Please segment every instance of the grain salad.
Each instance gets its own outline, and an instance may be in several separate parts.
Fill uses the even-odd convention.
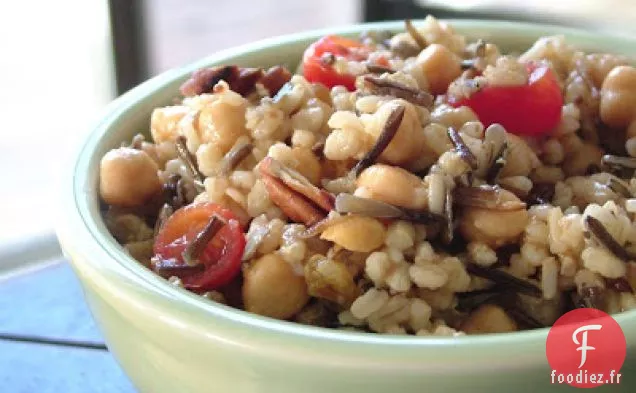
[[[608,53],[583,53],[561,36],[542,37],[520,54],[503,53],[494,42],[468,40],[448,24],[430,17],[416,24],[406,20],[404,31],[396,34],[380,31],[368,32],[355,39],[326,35],[304,51],[301,71],[294,75],[282,65],[264,69],[226,65],[197,70],[181,87],[177,104],[153,109],[148,129],[101,157],[99,189],[104,220],[111,233],[132,257],[170,282],[212,301],[273,318],[327,328],[386,334],[429,336],[500,333],[551,326],[563,313],[576,308],[597,308],[613,315],[636,307],[636,92],[636,70],[631,59]]]

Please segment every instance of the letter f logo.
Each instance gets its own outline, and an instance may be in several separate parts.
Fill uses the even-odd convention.
[[[602,326],[600,325],[584,325],[575,330],[572,335],[572,339],[575,344],[580,345],[577,349],[577,351],[581,351],[581,362],[578,368],[580,368],[585,364],[586,360],[586,355],[588,350],[595,350],[596,348],[588,345],[588,330],[601,330]],[[580,343],[577,336],[580,332],[582,337],[583,338]]]

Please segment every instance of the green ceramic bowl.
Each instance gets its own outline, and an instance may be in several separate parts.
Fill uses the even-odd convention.
[[[269,67],[281,62],[294,69],[308,43],[328,33],[355,35],[367,29],[402,30],[402,22],[336,28],[271,39],[216,54],[189,66],[167,72],[144,83],[113,102],[106,115],[89,136],[76,156],[64,182],[58,234],[62,246],[82,283],[87,301],[112,353],[139,391],[153,393],[246,392],[324,392],[341,393],[488,392],[561,391],[550,383],[550,371],[545,355],[546,329],[504,334],[450,338],[406,337],[342,332],[274,320],[209,302],[171,285],[127,256],[110,235],[99,216],[97,191],[99,162],[104,153],[147,127],[152,108],[170,103],[177,94],[180,83],[195,69],[216,64]],[[564,34],[574,44],[585,50],[602,50],[632,55],[636,46],[636,39],[601,36],[592,33],[549,26],[487,21],[451,21],[460,32],[472,38],[480,37],[499,44],[504,50],[523,50],[543,35]],[[636,391],[636,376],[628,375],[628,370],[636,368],[636,312],[632,311],[615,317],[624,329],[629,349],[621,390]]]

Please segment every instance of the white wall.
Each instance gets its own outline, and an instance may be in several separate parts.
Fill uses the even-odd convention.
[[[0,247],[10,241],[52,228],[57,176],[68,153],[84,133],[90,129],[90,125],[104,105],[112,99],[114,89],[107,1],[85,0],[25,1],[2,2],[0,18]]]
[[[58,178],[68,157],[101,113],[102,109],[114,96],[115,88],[107,4],[106,0],[24,0],[0,3],[0,103],[0,230],[0,264],[7,263],[7,250],[20,250],[17,244],[36,235],[50,233],[54,225]],[[189,62],[217,50],[271,36],[333,25],[353,23],[358,17],[360,0],[333,0],[311,1],[285,0],[234,0],[230,1],[204,0],[147,0],[149,23],[154,35],[150,37],[151,59],[154,73]]]
[[[54,226],[54,216],[58,178],[69,155],[104,107],[115,94],[107,2],[103,0],[23,0],[1,3],[0,19],[0,170],[0,250],[13,242],[36,234],[49,232]],[[358,18],[359,0],[333,0],[311,1],[287,0],[236,0],[228,1],[206,0],[147,0],[149,23],[154,35],[150,38],[153,73],[189,62],[217,50],[271,36],[333,25],[352,23]]]

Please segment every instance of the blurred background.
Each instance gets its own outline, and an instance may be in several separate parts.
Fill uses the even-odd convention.
[[[577,26],[620,34],[636,34],[636,28],[630,22],[636,19],[636,3],[632,0],[535,0],[531,2],[508,0],[323,0],[317,1],[279,0],[90,0],[25,0],[4,6],[0,18],[0,43],[5,55],[0,63],[1,109],[3,121],[0,131],[0,165],[4,170],[0,202],[0,260],[24,263],[38,259],[38,254],[57,250],[53,233],[57,179],[70,153],[112,99],[144,80],[170,68],[182,65],[222,49],[277,35],[360,22],[423,17],[430,14],[443,18],[485,18],[536,21]]]

